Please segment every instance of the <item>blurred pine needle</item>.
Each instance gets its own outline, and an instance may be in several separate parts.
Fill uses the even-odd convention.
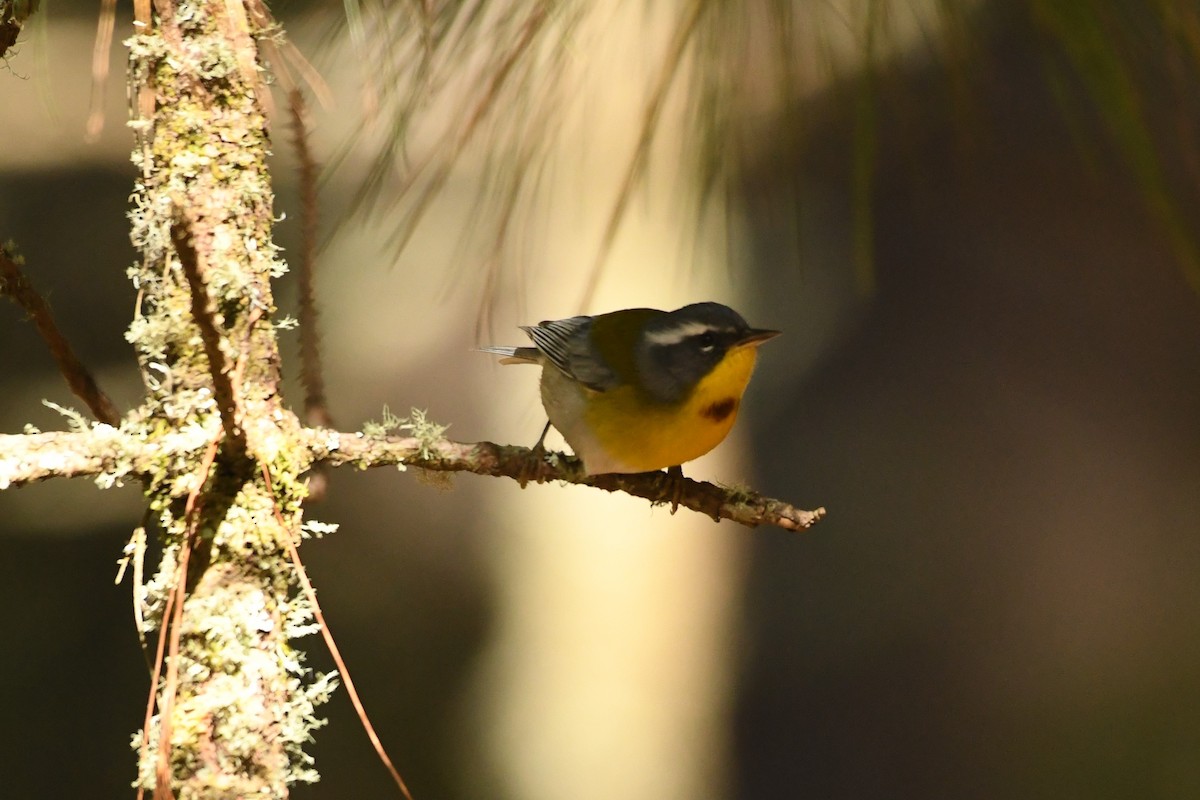
[[[853,123],[849,149],[856,284],[867,293],[874,287],[872,209],[884,109],[893,110],[907,100],[889,76],[920,57],[940,76],[965,132],[987,136],[985,117],[972,107],[972,86],[996,20],[1024,27],[1048,64],[1047,85],[1078,84],[1102,127],[1082,125],[1081,151],[1112,144],[1119,151],[1172,246],[1189,282],[1200,292],[1200,249],[1183,201],[1194,202],[1200,167],[1194,135],[1200,60],[1200,9],[1185,0],[1159,0],[1132,4],[1118,0],[835,0],[819,3],[803,0],[677,0],[668,30],[646,25],[644,53],[666,52],[643,88],[642,132],[625,165],[613,165],[615,199],[593,269],[600,270],[649,159],[668,150],[652,148],[667,92],[679,92],[687,134],[678,149],[689,168],[698,223],[713,201],[735,196],[748,168],[772,148],[802,145],[806,131],[805,100],[820,91],[839,98]],[[537,207],[547,161],[566,115],[580,101],[568,62],[581,57],[574,37],[581,24],[611,5],[577,0],[344,0],[342,34],[349,37],[362,68],[362,110],[367,120],[331,160],[327,174],[344,169],[349,154],[371,148],[354,202],[342,220],[387,221],[390,246],[398,259],[464,154],[478,158],[482,180],[475,203],[460,221],[464,232],[483,233],[492,250],[483,263],[484,305],[480,326],[505,268],[514,232]],[[1174,121],[1152,120],[1145,109],[1162,76],[1138,67],[1143,57],[1164,54],[1179,101]],[[1170,146],[1187,164],[1189,181],[1171,180],[1159,154],[1174,132]],[[1068,119],[1079,111],[1063,104]]]

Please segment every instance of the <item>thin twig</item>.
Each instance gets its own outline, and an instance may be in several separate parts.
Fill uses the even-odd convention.
[[[261,468],[266,487],[272,496],[274,513],[281,528],[281,538],[285,543],[305,595],[312,608],[320,630],[362,724],[378,756],[407,800],[413,800],[411,793],[382,744],[369,718],[322,612],[314,589],[308,577],[289,529],[284,520],[275,497],[273,484],[268,465],[263,461]]]
[[[232,49],[238,68],[239,76],[245,87],[244,91],[259,99],[269,119],[274,117],[274,102],[270,91],[266,90],[260,76],[256,56],[258,51],[251,26],[251,21],[243,0],[224,0],[224,13],[216,15],[217,24],[223,38]]]
[[[298,274],[299,292],[298,304],[301,368],[301,381],[305,391],[304,409],[306,422],[313,426],[330,427],[333,423],[328,407],[320,352],[319,315],[316,303],[315,279],[318,213],[317,182],[318,170],[309,145],[309,136],[306,119],[307,109],[303,94],[298,88],[289,93],[293,143],[300,169],[301,207],[301,243]]]
[[[99,421],[115,426],[120,423],[120,414],[110,399],[99,387],[93,376],[78,358],[55,321],[49,306],[29,281],[16,259],[0,247],[0,295],[7,295],[24,309],[48,347],[71,391],[84,402]]]
[[[151,0],[157,15],[159,24],[163,37],[171,47],[173,51],[182,46],[183,36],[176,14],[176,0]]]
[[[222,336],[213,313],[205,280],[207,255],[210,245],[209,236],[190,220],[186,222],[176,222],[172,227],[172,239],[190,289],[192,315],[199,329],[213,382],[213,391],[226,434],[237,451],[245,451],[245,436],[238,420],[238,408],[234,385],[230,378],[230,368],[221,346]]]
[[[328,405],[320,349],[319,314],[316,299],[315,274],[317,253],[318,199],[317,191],[318,169],[309,144],[309,131],[307,123],[307,108],[303,92],[297,87],[288,92],[294,148],[299,165],[301,198],[301,242],[298,273],[298,302],[301,382],[305,392],[304,405],[304,420],[308,425],[333,428],[334,422]],[[321,465],[309,475],[307,501],[313,503],[322,501],[327,493],[329,480],[327,466]]]
[[[157,689],[164,658],[164,652],[167,638],[166,631],[166,624],[172,612],[175,594],[172,592],[167,594],[164,606],[157,644],[155,658],[151,675],[150,686],[142,733],[141,752],[144,758],[148,750],[150,727],[158,695]],[[144,790],[139,773],[139,783],[137,795],[137,800],[143,800]]]
[[[132,581],[133,607],[135,626],[149,673],[153,673],[153,667],[150,659],[145,620],[144,575],[147,531],[145,525],[137,527],[133,535],[134,552],[132,553],[133,569]]]

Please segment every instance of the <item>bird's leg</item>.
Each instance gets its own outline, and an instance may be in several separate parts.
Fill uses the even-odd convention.
[[[683,497],[685,485],[684,484],[685,478],[683,474],[681,465],[675,465],[667,469],[665,473],[665,481],[664,492],[666,499],[671,503],[671,514],[674,515],[678,509],[680,501]]]
[[[531,479],[537,479],[538,468],[534,465],[535,461],[539,466],[545,456],[546,451],[544,445],[544,440],[552,424],[548,420],[537,442],[531,449],[531,459],[521,471],[521,475],[517,478],[519,484],[523,489]]]
[[[532,451],[539,454],[539,457],[545,453],[544,440],[551,426],[551,422],[548,420],[544,427],[538,440],[532,449]]]

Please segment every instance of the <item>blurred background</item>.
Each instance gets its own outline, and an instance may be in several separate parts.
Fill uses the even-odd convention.
[[[692,477],[743,483],[830,516],[809,533],[750,530],[583,489],[387,471],[333,473],[329,498],[310,515],[342,527],[302,553],[372,719],[418,800],[453,798],[1185,798],[1200,796],[1200,302],[1197,262],[1200,11],[1192,2],[796,2],[596,5],[554,12],[515,97],[500,96],[495,118],[456,160],[403,250],[397,241],[414,208],[403,182],[456,133],[454,97],[476,97],[460,76],[397,154],[391,65],[354,38],[404,20],[370,8],[335,36],[342,8],[296,2],[275,9],[329,84],[330,107],[313,106],[316,154],[326,164],[319,290],[332,413],[342,429],[418,406],[461,439],[532,444],[543,424],[534,371],[499,367],[472,346],[522,343],[515,325],[578,313],[716,299],[785,334],[764,349],[735,437],[687,470]],[[0,602],[7,611],[0,670],[6,796],[125,797],[135,772],[129,738],[140,725],[149,681],[133,624],[129,576],[114,587],[117,558],[142,512],[136,486],[101,492],[84,480],[0,492]],[[86,141],[95,9],[54,3],[36,17],[0,79],[0,237],[14,239],[74,344],[122,409],[136,406],[141,384],[123,335],[133,304],[125,217],[132,184],[121,46],[113,47],[102,132]],[[0,304],[0,432],[67,426],[41,399],[78,407],[15,305]],[[340,690],[311,749],[323,778],[296,798],[396,796]],[[668,83],[647,162],[609,246],[605,230],[682,30],[687,54]],[[295,160],[277,123],[278,240],[293,253],[300,244]],[[494,197],[510,176],[535,174],[538,189],[507,205]],[[374,203],[357,207],[363,175],[385,160]],[[296,313],[293,275],[278,284],[280,313]],[[319,641],[311,638],[309,663],[332,669]],[[297,404],[295,338],[284,344]],[[116,39],[130,29],[121,3]]]

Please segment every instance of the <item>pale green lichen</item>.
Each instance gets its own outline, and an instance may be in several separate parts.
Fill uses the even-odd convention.
[[[391,412],[389,407],[385,405],[382,410],[382,415],[380,421],[368,421],[363,424],[362,431],[365,436],[372,438],[382,438],[394,431],[400,430],[409,421],[405,418],[398,417]]]
[[[425,409],[412,408],[408,417],[396,417],[385,404],[380,422],[369,421],[363,424],[362,431],[365,436],[372,438],[383,438],[393,432],[405,432],[417,439],[418,455],[422,460],[428,460],[432,458],[436,449],[443,441],[449,426],[436,423],[429,420]]]
[[[751,487],[744,483],[739,482],[731,483],[724,483],[718,482],[718,486],[726,492],[726,498],[725,502],[729,504],[743,504],[749,501],[755,497],[755,493]]]
[[[422,409],[412,408],[409,420],[401,427],[411,432],[412,436],[418,440],[419,446],[419,452],[422,459],[427,459],[431,458],[433,450],[444,438],[449,425],[442,425],[428,420],[426,411]]]
[[[83,432],[89,430],[90,426],[90,421],[79,412],[72,408],[63,406],[43,398],[41,402],[46,407],[57,412],[67,420],[70,429],[77,432]]]

